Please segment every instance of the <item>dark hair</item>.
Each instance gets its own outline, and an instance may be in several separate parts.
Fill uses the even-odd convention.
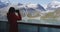
[[[12,13],[15,12],[15,8],[14,7],[10,7],[8,13]]]

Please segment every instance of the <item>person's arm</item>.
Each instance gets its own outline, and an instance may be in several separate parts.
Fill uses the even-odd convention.
[[[20,14],[19,10],[16,10],[17,16],[17,20],[22,20],[21,14]]]
[[[18,12],[18,17],[17,15],[18,19],[18,20],[22,20],[21,14]]]

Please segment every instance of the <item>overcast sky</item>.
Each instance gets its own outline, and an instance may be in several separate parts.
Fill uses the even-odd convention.
[[[39,4],[43,6],[44,6],[53,1],[54,0],[10,0],[8,1],[10,1],[10,3],[14,4],[18,3],[27,4],[31,3],[35,4]],[[7,3],[8,0],[3,0],[0,1],[6,1]],[[56,0],[56,1],[60,1],[60,0]]]

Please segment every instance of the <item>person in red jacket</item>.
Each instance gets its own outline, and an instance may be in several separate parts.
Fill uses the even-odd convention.
[[[16,13],[16,11],[14,7],[10,7],[10,8],[7,14],[7,18],[10,25],[9,28],[9,32],[18,32],[18,27],[17,20],[22,20],[21,14],[20,14],[19,10],[17,10],[18,16],[14,13]]]

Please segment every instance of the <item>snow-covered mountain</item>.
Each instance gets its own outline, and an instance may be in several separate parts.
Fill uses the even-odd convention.
[[[39,15],[41,11],[47,11],[44,9],[44,7],[41,6],[40,4],[27,4],[25,5],[25,4],[20,4],[19,2],[18,4],[10,4],[11,5],[5,6],[5,4],[1,2],[1,4],[4,4],[4,6],[2,7],[2,9],[0,9],[1,13],[0,13],[0,17],[1,19],[5,19],[6,18],[6,14],[9,9],[9,7],[14,7],[15,9],[19,9],[21,13],[21,14],[24,17],[26,16],[26,13],[28,13],[28,15],[30,14],[30,16],[36,16]],[[5,9],[3,10],[3,9]],[[7,9],[8,8],[8,9]],[[26,12],[27,11],[27,12]]]
[[[38,4],[22,4],[18,3],[15,7],[17,9],[25,8],[26,10],[30,8],[37,10],[44,11],[46,11],[42,5]]]
[[[24,4],[18,3],[17,5],[19,6]]]
[[[58,8],[53,12],[49,12],[45,14],[47,15],[41,16],[42,19],[48,19],[46,18],[51,19],[57,19],[58,20],[59,19],[60,21],[60,7]]]
[[[58,8],[59,6],[60,8],[60,2],[58,1],[54,1],[50,2],[47,6],[47,10],[54,10]]]
[[[36,16],[38,15],[43,11],[47,11],[43,8],[45,7],[43,7],[39,4],[28,4],[24,5],[25,4],[18,6],[16,9],[18,8],[20,11],[22,15],[30,14],[28,15],[32,16]]]
[[[27,7],[30,8],[31,8],[42,11],[46,11],[42,5],[38,4],[28,4]]]

